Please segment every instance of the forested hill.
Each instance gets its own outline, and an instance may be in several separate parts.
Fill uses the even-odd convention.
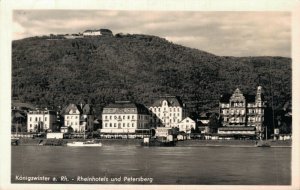
[[[117,35],[111,37],[105,36],[77,39],[52,40],[39,37],[34,37],[12,42],[12,98],[39,106],[63,106],[69,103],[75,103],[86,102],[94,104],[98,115],[101,111],[102,107],[115,100],[127,100],[136,101],[140,103],[149,104],[158,96],[167,94],[181,96],[183,101],[190,109],[198,112],[216,107],[221,93],[232,93],[238,86],[243,93],[254,94],[257,86],[262,85],[266,98],[270,103],[271,85],[273,90],[274,104],[279,109],[285,102],[291,100],[291,59],[282,57],[226,57],[218,56],[199,50],[177,45],[159,37],[144,35]]]

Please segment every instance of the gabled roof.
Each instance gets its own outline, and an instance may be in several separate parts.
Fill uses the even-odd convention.
[[[196,122],[194,120],[189,117],[188,117],[184,118],[184,119],[180,121],[180,123],[188,119],[194,122]]]
[[[241,94],[245,97],[247,103],[254,103],[256,99],[256,95],[242,94],[243,93],[237,88],[234,92],[233,94],[229,94],[227,93],[220,96],[220,103],[229,103],[231,97],[235,94]],[[264,100],[264,97],[262,93],[261,96],[262,100]]]
[[[149,112],[147,108],[143,105],[138,103],[133,103],[129,101],[117,101],[114,103],[112,103],[103,108],[103,113],[107,114],[111,114],[132,113],[145,114],[149,114]]]
[[[162,105],[162,103],[165,99],[167,102],[169,107],[183,107],[183,104],[179,97],[175,96],[162,96],[160,97],[154,101],[154,104],[153,102],[152,107],[161,107]]]
[[[62,109],[61,114],[62,115],[64,115],[70,113],[70,111],[73,111],[74,109],[75,113],[77,109],[78,110],[80,114],[89,115],[93,114],[92,113],[92,109],[90,105],[88,104],[83,105],[81,109],[81,106],[79,105],[73,104],[69,104],[69,105]]]

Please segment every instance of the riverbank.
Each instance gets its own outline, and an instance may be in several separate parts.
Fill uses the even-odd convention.
[[[256,142],[255,140],[188,140],[184,141],[178,141],[176,145],[177,146],[183,147],[205,146],[218,146],[237,147],[251,147],[255,146]],[[270,144],[272,148],[273,147],[291,147],[292,145],[292,140],[282,141],[277,140],[277,141],[272,140],[268,140],[268,144]]]
[[[183,141],[178,141],[175,146],[181,147],[214,146],[238,147],[252,147],[256,144],[255,140],[187,140]],[[21,146],[35,146],[39,145],[52,146],[64,146],[66,143],[76,141],[86,141],[91,139],[36,139],[26,138],[22,138],[18,140],[18,145]],[[96,139],[100,141],[101,141],[104,146],[112,146],[116,145],[127,146],[140,146],[143,141],[142,139]],[[272,147],[291,147],[292,145],[292,141],[290,140],[282,141],[276,140],[278,141],[270,140],[268,142],[271,146]]]

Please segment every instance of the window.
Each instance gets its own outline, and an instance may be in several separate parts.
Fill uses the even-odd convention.
[[[130,125],[131,124],[127,123],[127,127],[130,127]]]
[[[47,117],[45,117],[45,121],[47,121]]]
[[[69,116],[67,116],[67,119],[69,119]]]
[[[30,124],[30,128],[32,128],[32,124]]]
[[[127,119],[130,119],[130,116],[128,116]]]
[[[107,125],[109,124],[105,123],[105,127],[109,126]]]
[[[44,127],[47,128],[47,124],[44,124]]]
[[[125,123],[123,123],[123,127],[125,127]]]
[[[123,119],[125,119],[125,116],[123,116]]]
[[[117,127],[116,123],[114,123],[114,127]]]
[[[108,124],[111,126],[109,127],[112,127],[112,123]]]
[[[105,120],[106,119],[109,117],[105,116]]]
[[[134,119],[134,116],[132,116],[132,119]]]
[[[30,121],[32,121],[32,117],[30,117]]]
[[[158,108],[159,113],[160,112],[160,108]]]
[[[112,119],[112,116],[110,116],[110,119]]]
[[[121,123],[118,123],[118,128],[122,127],[121,126]]]
[[[132,123],[132,127],[134,127],[134,123]]]

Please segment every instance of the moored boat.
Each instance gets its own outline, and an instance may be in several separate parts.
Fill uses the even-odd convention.
[[[262,141],[259,141],[256,143],[256,147],[271,147],[271,145],[267,142],[269,141],[265,141],[261,140]]]
[[[102,143],[101,142],[89,141],[73,141],[75,142],[71,142],[66,144],[67,146],[82,147],[101,147],[102,145]]]

